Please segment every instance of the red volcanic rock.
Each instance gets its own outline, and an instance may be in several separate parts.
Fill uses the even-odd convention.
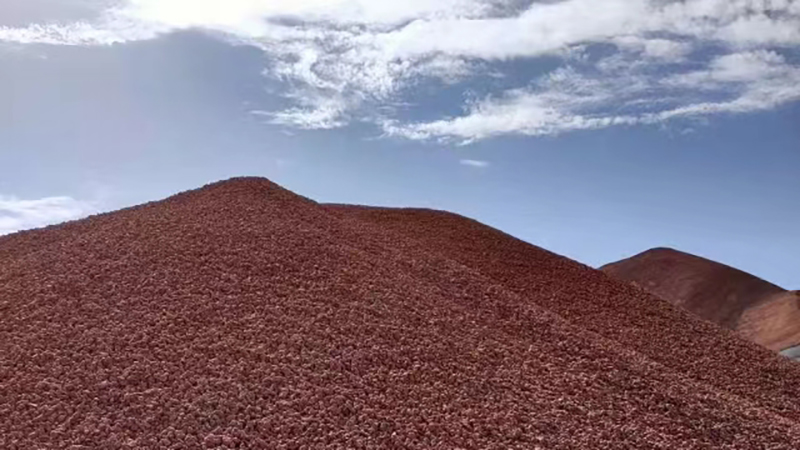
[[[314,448],[611,449],[667,448],[794,449],[800,440],[800,367],[699,319],[629,284],[456,215],[431,211],[322,206],[262,179],[236,179],[178,195],[162,201],[62,225],[0,237],[0,449],[79,448],[199,448],[306,449]]]
[[[743,312],[748,309],[786,291],[782,288],[740,270],[703,258],[671,249],[657,248],[605,266],[601,270],[616,278],[636,283],[645,289],[708,320],[727,328],[735,329]]]

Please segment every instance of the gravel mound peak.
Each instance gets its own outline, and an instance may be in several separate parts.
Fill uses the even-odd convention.
[[[74,222],[0,237],[0,449],[365,449],[370,448],[441,449],[795,449],[800,441],[800,367],[627,283],[463,217],[441,211],[320,205],[261,178],[240,178],[214,184],[155,202]]]

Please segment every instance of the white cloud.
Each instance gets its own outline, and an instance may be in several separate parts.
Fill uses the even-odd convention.
[[[692,50],[692,45],[688,42],[677,41],[657,38],[645,38],[637,36],[627,35],[616,38],[612,42],[621,49],[630,52],[639,53],[643,57],[658,59],[675,62],[682,61]]]
[[[784,104],[800,100],[800,67],[787,63],[784,57],[773,51],[756,51],[737,53],[721,56],[712,60],[706,69],[682,74],[667,78],[663,83],[691,90],[703,90],[728,95],[729,99],[715,102],[699,102],[660,112],[654,118],[661,120],[682,116],[704,115],[714,113],[743,113],[771,109]]]
[[[598,64],[604,69],[599,76],[588,76],[571,69],[559,69],[535,82],[531,88],[512,90],[495,97],[489,97],[470,106],[465,115],[422,123],[400,124],[393,122],[383,123],[386,135],[422,140],[429,139],[452,140],[465,143],[505,134],[550,135],[571,131],[605,128],[610,126],[659,123],[670,119],[724,113],[743,113],[766,110],[794,101],[800,101],[800,67],[790,65],[779,53],[768,51],[752,51],[725,55],[713,59],[705,69],[668,77],[631,72],[624,68],[624,61],[608,65]],[[727,99],[713,102],[696,100],[698,94],[713,94]],[[681,89],[670,99],[667,94],[677,87]]]
[[[437,138],[444,141],[455,140],[463,144],[504,134],[520,134],[533,136],[557,134],[568,131],[604,128],[609,126],[639,123],[639,119],[631,116],[589,116],[569,112],[565,104],[575,100],[566,98],[564,104],[547,97],[549,93],[541,94],[525,90],[511,91],[499,98],[491,98],[473,105],[467,114],[461,117],[449,118],[423,123],[400,125],[390,123],[384,124],[384,130],[387,135],[422,140]]]
[[[266,117],[268,123],[287,126],[302,129],[329,129],[341,127],[347,123],[345,115],[348,109],[346,101],[340,97],[312,95],[305,96],[294,94],[300,106],[280,111],[267,111],[259,110],[251,111],[252,115]]]
[[[657,122],[679,116],[754,111],[797,100],[796,63],[786,60],[782,52],[800,46],[800,0],[572,0],[550,1],[499,0],[409,0],[402,2],[370,0],[121,0],[108,8],[106,0],[99,0],[101,16],[91,22],[34,24],[19,28],[0,27],[0,41],[77,45],[101,45],[154,38],[176,30],[204,29],[260,48],[269,56],[265,74],[285,84],[287,98],[294,104],[283,111],[260,112],[273,124],[303,129],[342,127],[355,120],[382,124],[386,134],[422,139],[455,139],[467,141],[503,134],[548,134],[625,124]],[[401,100],[405,93],[424,80],[452,84],[497,74],[496,63],[511,59],[534,62],[545,55],[561,57],[564,65],[551,74],[506,92],[494,92],[482,101],[465,105],[465,116],[404,124],[380,107]],[[614,51],[597,62],[585,55],[591,44],[609,44]],[[729,96],[725,99],[706,97],[712,90]]]
[[[783,77],[798,69],[786,63],[785,57],[773,51],[758,50],[760,51],[743,52],[724,55],[713,59],[705,70],[684,73],[668,78],[667,82],[690,87],[705,84],[714,86],[720,83],[758,82],[773,78]]]
[[[489,162],[481,160],[467,159],[462,159],[458,162],[462,165],[463,165],[476,168],[485,168],[489,166]]]
[[[767,44],[800,44],[800,29],[795,12],[795,17],[776,19],[771,18],[765,14],[760,14],[741,17],[721,28],[716,35],[720,39],[743,46],[753,46]]]
[[[11,233],[22,230],[39,227],[84,217],[97,211],[95,203],[77,200],[70,197],[50,197],[33,200],[24,200],[11,196],[0,196],[0,235]]]

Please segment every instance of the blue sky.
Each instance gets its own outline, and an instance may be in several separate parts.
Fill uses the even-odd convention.
[[[682,2],[647,0],[562,1],[412,0],[398,4],[367,0],[223,0],[8,0],[0,4],[0,234],[35,227],[160,198],[213,181],[239,175],[262,175],[317,201],[431,207],[462,213],[549,249],[595,266],[657,246],[669,246],[733,265],[790,289],[800,285],[800,1],[691,0]]]

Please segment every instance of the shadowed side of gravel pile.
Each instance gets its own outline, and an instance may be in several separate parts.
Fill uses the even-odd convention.
[[[789,448],[800,439],[800,429],[789,411],[781,415],[774,404],[727,389],[725,383],[698,382],[695,373],[667,365],[548,310],[495,277],[394,228],[333,212],[262,179],[235,179],[158,202],[55,227],[0,238],[0,448],[349,448],[579,449],[604,448]],[[538,258],[545,280],[566,268],[560,283],[592,291],[593,276],[568,270],[571,263],[544,251]],[[773,362],[727,335],[716,339],[745,349],[740,366]],[[652,321],[682,321],[684,317],[670,309]],[[798,376],[787,367],[773,363],[790,382]],[[705,340],[715,329],[690,328]],[[789,390],[776,403],[798,401]],[[612,288],[597,286],[601,296]]]
[[[737,395],[747,398],[795,421],[800,418],[800,372],[796,366],[753,344],[744,341],[733,334],[720,329],[633,286],[611,279],[603,273],[524,242],[473,220],[451,213],[426,209],[369,207],[346,205],[325,205],[329,210],[400,232],[417,240],[427,249],[441,253],[475,270],[540,306],[559,315],[578,327],[597,333],[672,369]]]

